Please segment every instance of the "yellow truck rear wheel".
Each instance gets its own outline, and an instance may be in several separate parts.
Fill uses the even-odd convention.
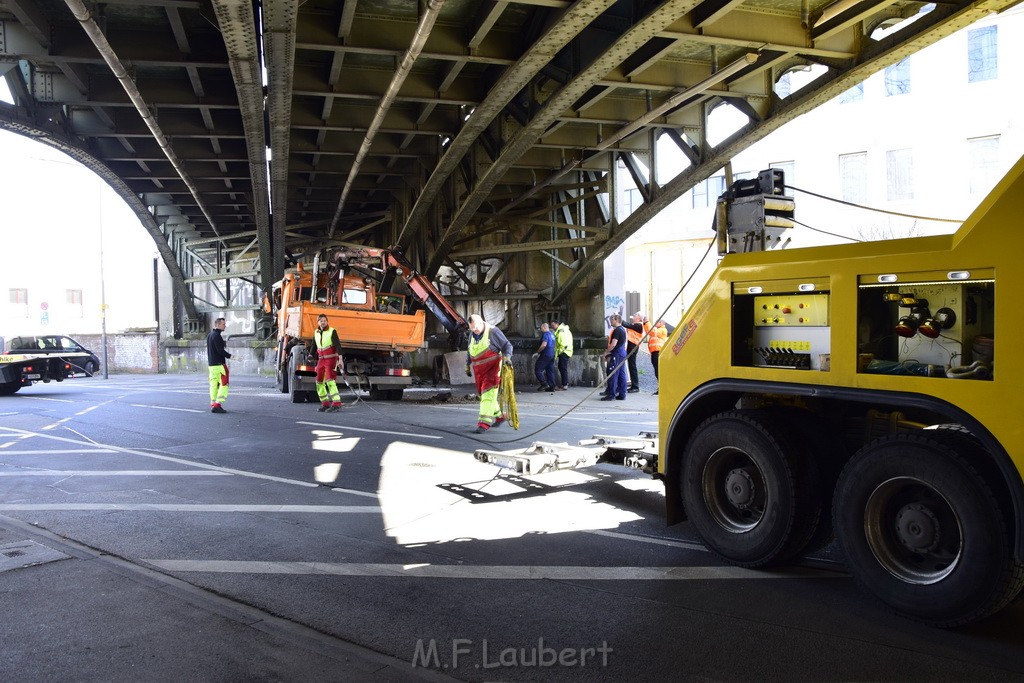
[[[954,627],[980,619],[1006,606],[1024,588],[1024,568],[1014,560],[1012,538],[1003,508],[989,483],[972,463],[987,456],[977,444],[958,434],[924,430],[881,437],[864,446],[845,466],[838,481],[833,510],[837,537],[856,582],[899,614],[939,627]]]

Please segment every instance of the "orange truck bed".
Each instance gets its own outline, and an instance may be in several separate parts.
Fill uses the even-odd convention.
[[[318,315],[325,314],[328,318],[329,324],[336,329],[342,347],[356,349],[411,352],[420,349],[424,341],[425,327],[425,312],[420,310],[410,314],[396,314],[346,309],[309,302],[302,302],[298,305],[288,307],[285,328],[286,334],[294,338],[309,339],[313,337]]]

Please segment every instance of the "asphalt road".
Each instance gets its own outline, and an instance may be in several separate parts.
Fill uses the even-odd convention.
[[[116,376],[37,386],[0,400],[0,614],[0,668],[20,680],[397,680],[446,676],[463,680],[981,681],[1024,678],[1024,602],[972,628],[940,632],[891,615],[857,588],[830,549],[793,567],[767,572],[732,569],[702,547],[686,524],[668,528],[663,522],[663,486],[640,472],[610,465],[516,479],[471,457],[475,448],[508,450],[537,441],[574,443],[595,434],[632,434],[656,427],[656,399],[644,392],[621,402],[599,402],[585,390],[518,393],[521,426],[474,436],[475,401],[429,389],[408,391],[402,403],[351,402],[339,414],[316,413],[314,404],[293,404],[265,378],[235,376],[225,415],[210,414],[204,376]]]

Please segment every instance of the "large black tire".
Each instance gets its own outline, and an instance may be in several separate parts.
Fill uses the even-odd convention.
[[[375,386],[371,386],[369,390],[369,394],[368,396],[369,400],[377,401],[382,400],[388,400],[389,396],[388,390],[382,389]]]
[[[954,627],[982,619],[1007,605],[1024,587],[1024,569],[1013,560],[1011,534],[1002,508],[988,482],[971,463],[988,456],[974,441],[961,435],[927,431],[886,436],[869,443],[854,456],[840,474],[834,504],[836,534],[857,583],[901,615],[940,627]]]
[[[801,447],[787,436],[787,422],[772,419],[773,413],[757,411],[731,411],[708,418],[699,426],[687,444],[683,458],[681,492],[686,515],[709,548],[727,561],[743,567],[758,567],[785,562],[803,550],[821,519],[821,499],[815,490],[814,471],[806,465]]]
[[[0,383],[0,396],[9,396],[14,394],[21,388],[21,384],[18,382],[10,382],[6,383]]]
[[[90,359],[84,363],[83,369],[86,374],[91,377],[95,375],[98,369],[97,365]]]
[[[276,369],[276,382],[278,390],[282,393],[289,393],[289,376],[288,371],[290,368],[290,363],[284,363],[285,367],[282,369],[282,363],[278,362]],[[279,341],[278,354],[279,359],[281,356],[282,348],[284,341],[283,339]],[[290,362],[290,354],[288,359]]]
[[[300,358],[301,348],[299,354],[294,350],[290,355],[288,365],[288,385],[287,392],[289,395],[292,403],[304,403],[307,399],[307,391],[303,391],[297,390],[298,382],[293,379],[296,374],[296,369],[300,362]]]
[[[392,401],[401,401],[403,397],[404,392],[404,388],[398,388],[396,389],[392,389],[387,392],[387,400]]]

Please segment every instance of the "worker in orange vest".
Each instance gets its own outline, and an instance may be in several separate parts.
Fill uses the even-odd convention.
[[[637,350],[646,330],[644,322],[645,317],[641,312],[637,312],[630,317],[629,323],[622,322],[622,327],[626,328],[627,342],[627,361],[630,385],[628,392],[635,393],[640,391],[636,361]]]
[[[648,348],[651,355],[651,359],[656,379],[659,377],[659,367],[658,365],[660,353],[667,338],[667,330],[663,320],[658,320],[654,327],[649,331],[648,342]],[[657,396],[658,390],[656,389],[653,393]]]

